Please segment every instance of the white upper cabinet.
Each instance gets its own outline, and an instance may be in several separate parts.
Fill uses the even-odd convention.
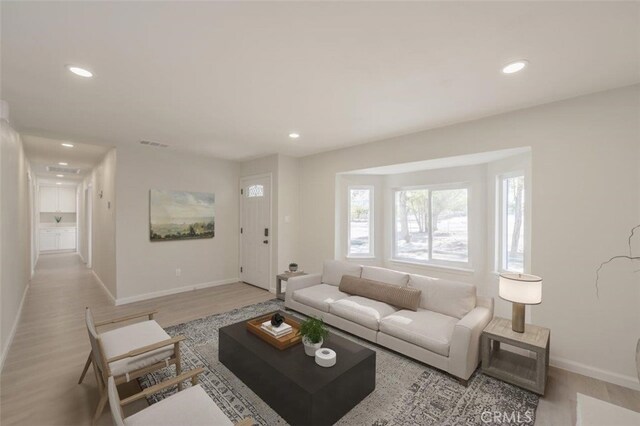
[[[40,212],[58,212],[58,189],[55,187],[40,186]]]
[[[75,188],[71,187],[62,187],[58,189],[58,211],[68,213],[76,212],[76,192]]]
[[[73,187],[62,187],[40,186],[40,212],[57,212],[72,213],[76,212],[76,189]]]

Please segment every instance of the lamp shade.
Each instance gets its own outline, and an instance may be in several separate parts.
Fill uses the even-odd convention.
[[[499,295],[501,298],[512,302],[524,304],[539,304],[542,300],[542,278],[533,275],[513,273],[504,273],[500,274],[499,287]]]

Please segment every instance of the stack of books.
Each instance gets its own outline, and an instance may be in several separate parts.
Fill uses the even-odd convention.
[[[261,324],[261,328],[271,335],[277,338],[281,337],[288,334],[292,332],[293,328],[290,325],[283,322],[280,326],[276,327],[271,324],[271,321],[267,321]]]

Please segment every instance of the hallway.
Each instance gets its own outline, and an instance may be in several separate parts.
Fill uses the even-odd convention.
[[[82,262],[78,254],[41,255],[28,291],[20,321],[0,378],[0,423],[4,426],[16,424],[35,426],[44,425],[68,425],[89,424],[97,403],[98,394],[92,370],[88,374],[81,386],[77,382],[90,348],[84,319],[84,307],[90,306],[97,321],[146,309],[158,309],[156,320],[164,327],[270,299],[270,293],[242,283],[238,283],[178,294],[116,307],[92,273]],[[110,413],[106,408],[98,424],[112,425]]]

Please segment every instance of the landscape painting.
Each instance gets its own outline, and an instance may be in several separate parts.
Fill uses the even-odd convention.
[[[150,192],[150,241],[170,241],[192,239],[213,238],[215,233],[214,203],[215,195],[211,193],[203,193],[180,191],[152,190]]]

